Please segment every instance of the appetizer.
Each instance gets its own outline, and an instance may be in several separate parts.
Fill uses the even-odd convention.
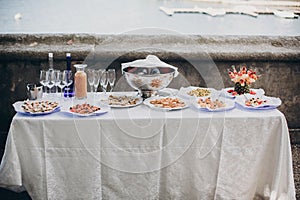
[[[219,99],[214,100],[214,101],[209,97],[204,99],[200,98],[197,102],[200,106],[202,108],[216,109],[225,107],[226,106],[224,102],[219,100]]]
[[[50,112],[54,110],[54,109],[58,107],[58,103],[57,102],[45,101],[24,101],[22,107],[24,111],[24,112],[33,113],[39,113]]]
[[[172,109],[176,108],[180,108],[185,107],[185,103],[181,100],[179,98],[175,98],[167,97],[168,98],[164,98],[152,100],[151,99],[150,104],[154,105],[155,107],[166,108],[172,108]]]
[[[108,103],[109,105],[122,106],[127,106],[136,105],[139,101],[140,99],[136,97],[132,96],[125,96],[127,95],[120,96],[116,96],[110,95],[108,99]]]
[[[94,106],[87,103],[83,103],[85,104],[78,104],[74,106],[70,107],[70,112],[81,114],[90,114],[100,110],[100,107]]]
[[[211,94],[210,90],[202,88],[196,88],[198,89],[194,89],[188,92],[187,94],[191,96],[201,97],[210,95]]]
[[[247,106],[251,106],[255,107],[263,105],[267,103],[267,100],[263,100],[263,99],[256,97],[258,98],[251,98],[245,101],[245,105]]]

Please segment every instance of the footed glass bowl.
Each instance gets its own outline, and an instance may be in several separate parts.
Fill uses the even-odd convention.
[[[123,73],[128,84],[133,88],[139,91],[140,95],[144,98],[148,98],[154,94],[159,90],[166,88],[170,83],[173,79],[175,74],[175,69],[167,67],[127,67],[123,69]]]

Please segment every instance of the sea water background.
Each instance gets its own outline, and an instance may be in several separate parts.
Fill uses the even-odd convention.
[[[285,19],[271,15],[259,15],[257,18],[240,14],[228,14],[224,16],[213,17],[205,14],[187,13],[182,13],[169,16],[159,10],[160,6],[171,8],[173,7],[182,8],[192,8],[195,6],[208,8],[212,6],[212,4],[198,2],[190,0],[85,0],[47,0],[43,1],[37,0],[0,0],[0,33],[86,33],[109,34],[119,34],[134,31],[132,30],[147,28],[155,28],[173,31],[183,34],[210,35],[244,35],[291,36],[298,36],[300,32],[300,19]],[[21,18],[16,20],[15,15],[20,12]]]

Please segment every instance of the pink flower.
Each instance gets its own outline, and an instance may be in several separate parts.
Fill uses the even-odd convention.
[[[238,72],[233,64],[232,69],[234,71],[229,71],[228,73],[231,80],[232,81],[236,83],[240,83],[243,87],[246,84],[250,84],[255,82],[258,78],[258,75],[257,77],[256,72],[250,69],[246,69],[248,68],[245,66],[241,67],[239,71]]]

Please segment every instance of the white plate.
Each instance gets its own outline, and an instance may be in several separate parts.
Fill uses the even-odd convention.
[[[192,105],[201,111],[212,112],[218,112],[230,110],[234,108],[235,108],[235,101],[232,99],[230,99],[222,97],[210,97],[214,102],[217,99],[225,103],[225,107],[213,109],[206,107],[204,108],[202,107],[197,103],[199,99],[203,99],[204,100],[209,97],[197,97],[199,98],[194,98],[192,101]]]
[[[128,105],[109,105],[109,104],[107,105],[113,108],[128,108],[133,107],[139,105],[143,102],[143,98],[142,98],[136,95],[138,94],[134,93],[125,93],[121,92],[119,93],[111,93],[107,96],[109,97],[109,95],[118,96],[116,97],[126,96],[132,98],[137,98],[138,100],[136,104]]]
[[[236,98],[236,103],[240,106],[246,109],[255,110],[265,110],[274,109],[281,105],[282,102],[281,102],[280,98],[270,97],[262,95],[263,96],[254,95],[244,94],[246,95],[241,95]],[[258,106],[246,106],[245,103],[246,100],[252,98],[256,98],[258,97],[263,100],[267,100],[267,102],[262,105]]]
[[[100,110],[97,111],[92,113],[87,114],[83,114],[72,112],[71,113],[70,108],[72,106],[64,106],[61,108],[61,112],[75,116],[82,117],[97,116],[104,114],[108,112],[110,108],[106,106],[101,106],[97,105],[95,106],[100,107]]]
[[[154,96],[156,97],[152,97],[144,100],[144,104],[148,106],[153,109],[164,111],[168,111],[179,110],[184,109],[188,107],[187,101],[186,101],[183,99],[179,97],[175,96],[169,97],[171,98],[177,98],[186,104],[185,105],[184,107],[168,108],[166,108],[158,107],[150,103],[151,100],[161,99],[165,98],[169,98],[168,97],[164,97]]]
[[[241,95],[232,95],[232,94],[228,92],[228,90],[232,90],[235,88],[231,87],[229,88],[225,88],[221,90],[221,95],[229,98],[233,98],[233,99],[239,96]],[[247,94],[254,96],[256,95],[261,96],[265,94],[265,91],[264,90],[260,88],[261,89],[251,89],[251,88],[249,89],[253,91],[257,94],[253,94],[253,95],[249,93]]]
[[[23,108],[22,107],[23,103],[24,105],[24,101],[18,101],[13,104],[14,110],[18,113],[30,116],[35,116],[46,115],[54,113],[60,111],[60,107],[59,105],[54,109],[52,111],[42,112],[25,112]]]
[[[179,96],[183,98],[190,99],[188,98],[195,97],[188,94],[191,91],[199,88],[200,89],[206,89],[210,91],[210,94],[206,96],[208,96],[213,95],[211,94],[218,92],[215,89],[211,88],[198,87],[192,86],[188,86],[190,87],[181,87],[178,93],[178,97]]]

